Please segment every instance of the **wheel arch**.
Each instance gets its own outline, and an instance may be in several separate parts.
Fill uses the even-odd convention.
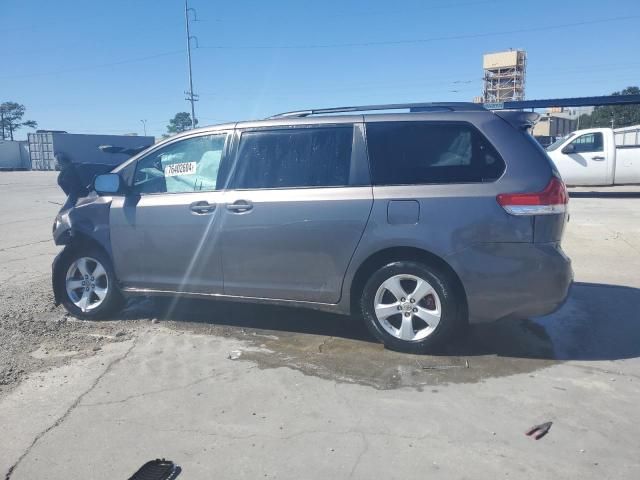
[[[110,253],[99,241],[80,231],[74,231],[69,241],[61,252],[55,257],[52,267],[52,288],[54,296],[54,301],[55,305],[60,305],[63,293],[61,287],[56,281],[64,265],[64,259],[73,253],[79,251],[91,249],[96,249],[101,251],[113,263]]]
[[[353,277],[350,290],[350,307],[352,312],[358,312],[358,304],[368,278],[377,270],[387,264],[398,261],[417,261],[431,267],[436,269],[445,275],[452,281],[453,287],[459,295],[462,300],[464,305],[465,317],[468,316],[468,307],[466,290],[455,270],[442,258],[426,250],[414,247],[390,247],[378,251],[372,254],[361,263]]]

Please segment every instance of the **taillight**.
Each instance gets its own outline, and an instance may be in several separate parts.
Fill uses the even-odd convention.
[[[541,192],[527,193],[518,193],[498,194],[497,199],[498,203],[510,214],[515,215],[543,215],[565,213],[568,200],[568,194],[565,185],[559,178],[552,176],[547,186]]]

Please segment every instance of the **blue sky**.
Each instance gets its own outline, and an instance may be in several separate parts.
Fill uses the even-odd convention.
[[[537,0],[533,2],[506,0],[341,0],[236,0],[232,2],[190,0],[190,5],[197,10],[199,21],[192,24],[192,34],[198,37],[199,48],[193,49],[194,91],[201,96],[195,110],[201,125],[260,117],[293,109],[353,104],[416,101],[468,101],[482,92],[482,53],[520,47],[528,51],[527,99],[606,94],[640,82],[640,12],[637,0]],[[0,101],[17,101],[27,106],[27,118],[38,121],[39,127],[81,133],[143,133],[141,119],[147,120],[148,134],[160,135],[175,112],[190,110],[183,93],[187,87],[183,0],[120,0],[98,1],[0,0],[0,32],[5,40],[0,51]]]

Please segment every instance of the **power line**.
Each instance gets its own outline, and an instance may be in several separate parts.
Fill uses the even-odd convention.
[[[311,93],[334,93],[338,92],[380,90],[392,88],[423,88],[433,86],[440,86],[447,89],[455,88],[461,90],[466,90],[466,87],[475,88],[474,84],[481,88],[482,76],[464,79],[456,78],[431,78],[424,80],[402,81],[366,82],[342,83],[335,85],[318,87],[314,86],[307,88],[297,88],[286,85],[281,87],[274,87],[269,89],[269,94],[280,93],[287,96],[294,96],[307,95]],[[233,92],[202,93],[202,97],[221,97],[222,99],[237,96],[245,96],[251,93],[252,87],[248,86],[244,88],[235,87]],[[548,70],[534,70],[529,71],[529,76],[544,75]],[[612,68],[606,71],[592,72],[591,78],[595,75],[610,75]],[[557,83],[557,79],[545,79],[544,84],[549,85]],[[578,78],[567,82],[580,83],[586,79]],[[551,69],[555,73],[565,71],[564,69]],[[577,71],[590,71],[590,68],[586,67]],[[593,68],[600,67],[594,64]]]
[[[54,75],[66,73],[90,70],[103,68],[126,64],[135,63],[172,55],[183,54],[185,50],[175,50],[142,57],[133,58],[119,61],[100,64],[90,66],[69,68],[55,71],[43,72],[31,74],[18,75],[0,76],[0,79],[21,78],[27,78]]]
[[[515,30],[456,35],[416,39],[380,41],[376,42],[364,42],[325,44],[293,45],[265,45],[243,46],[229,45],[207,46],[198,46],[199,49],[234,50],[273,49],[318,49],[393,46],[427,43],[441,41],[480,38],[513,34],[537,32],[619,21],[640,19],[640,14],[635,16],[617,17],[587,21],[527,28]],[[0,79],[27,78],[53,75],[91,70],[145,61],[172,55],[184,54],[184,50],[174,50],[147,56],[100,64],[52,71],[29,74],[0,76]]]
[[[427,43],[441,41],[480,38],[513,34],[546,31],[550,30],[597,24],[627,20],[639,19],[640,15],[633,16],[615,17],[610,18],[587,21],[527,28],[515,30],[492,32],[468,34],[435,37],[420,39],[393,40],[383,41],[361,42],[328,44],[274,45],[260,45],[244,46],[230,45],[204,46],[198,48],[205,49],[236,50],[261,49],[314,49],[337,48],[371,47],[378,46],[392,46]]]

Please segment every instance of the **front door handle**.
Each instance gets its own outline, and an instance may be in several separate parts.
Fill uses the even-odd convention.
[[[593,155],[592,160],[605,160],[605,157],[603,156],[594,156]]]
[[[226,205],[227,210],[236,213],[241,213],[249,211],[253,208],[253,204],[249,201],[245,200],[238,200],[233,203]]]
[[[216,204],[211,204],[206,201],[198,201],[190,204],[190,210],[197,214],[205,214],[213,212],[216,208]]]

